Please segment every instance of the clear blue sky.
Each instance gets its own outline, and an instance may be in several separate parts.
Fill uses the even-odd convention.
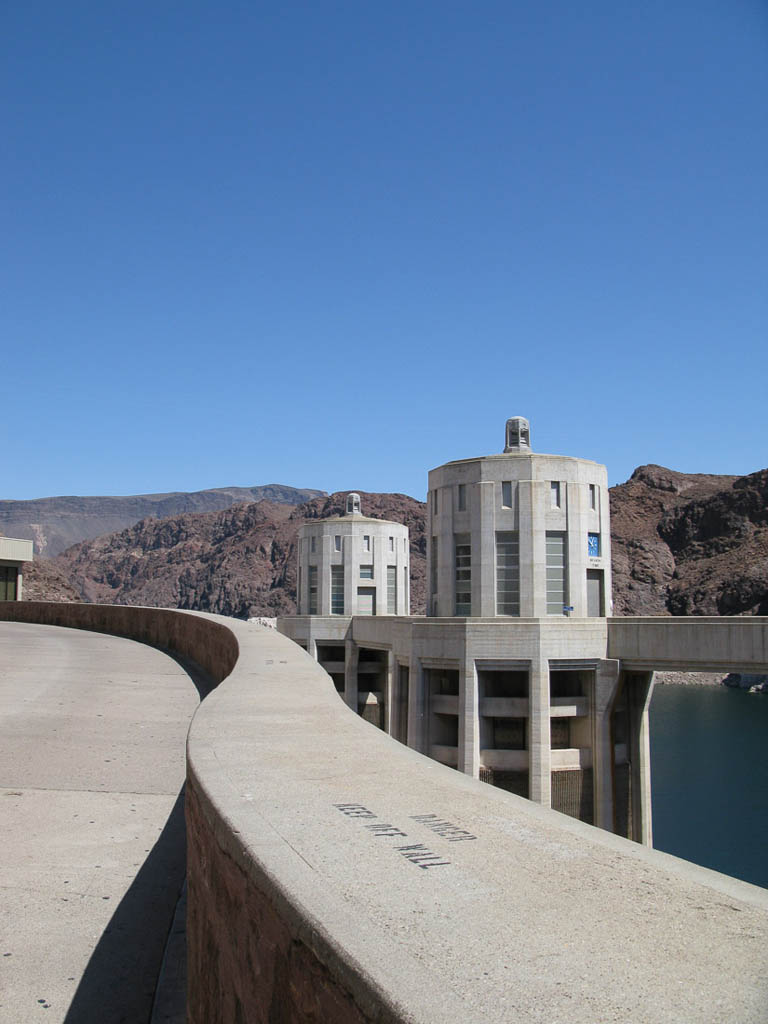
[[[535,448],[606,462],[611,482],[622,482],[639,463],[656,462],[687,472],[746,473],[767,466],[768,290],[768,5],[762,0],[432,2],[168,0],[30,0],[4,5],[2,40],[2,357],[1,498],[130,493],[278,482],[321,488],[401,491],[424,497],[427,470],[447,460],[501,450],[506,417],[527,415]]]

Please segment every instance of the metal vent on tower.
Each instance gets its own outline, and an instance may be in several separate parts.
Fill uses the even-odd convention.
[[[528,420],[523,417],[512,417],[506,421],[505,442],[504,454],[516,451],[530,451],[530,425]]]
[[[346,501],[346,515],[352,515],[354,514],[361,515],[361,502],[360,495],[354,492],[348,494]]]

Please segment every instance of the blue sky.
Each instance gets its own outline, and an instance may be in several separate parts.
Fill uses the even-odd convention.
[[[4,114],[0,188],[2,224],[2,498],[68,494],[117,494],[280,482],[329,490],[356,488],[425,495],[427,470],[447,460],[501,450],[506,417],[523,414],[531,420],[533,449],[597,459],[619,483],[639,464],[653,461],[687,472],[744,473],[767,467],[768,259],[768,8],[762,0],[479,2],[254,2],[29,0],[4,8],[0,76]]]

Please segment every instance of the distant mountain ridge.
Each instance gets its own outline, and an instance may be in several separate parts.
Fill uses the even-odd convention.
[[[119,496],[62,496],[23,500],[0,500],[0,534],[34,540],[36,557],[52,557],[79,542],[122,530],[148,517],[161,519],[184,514],[221,511],[237,504],[266,500],[279,504],[299,505],[313,498],[324,496],[326,492],[314,489],[300,489],[278,483],[249,487],[227,487],[188,492],[176,492]]]

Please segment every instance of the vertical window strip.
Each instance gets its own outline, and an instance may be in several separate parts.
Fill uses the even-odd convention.
[[[496,549],[497,615],[520,616],[519,547],[519,538],[516,532],[505,531],[496,533]]]
[[[318,614],[318,595],[317,582],[318,570],[317,566],[309,566],[309,580],[308,584],[309,594],[309,614]]]
[[[391,615],[397,614],[397,579],[396,574],[397,570],[397,566],[387,566],[387,613]]]
[[[344,615],[344,601],[345,597],[344,588],[344,565],[335,565],[331,567],[331,614]]]
[[[471,616],[471,542],[469,534],[455,534],[455,615],[460,616]]]
[[[563,615],[568,595],[567,591],[566,552],[566,536],[564,532],[546,532],[546,577],[547,615]]]

